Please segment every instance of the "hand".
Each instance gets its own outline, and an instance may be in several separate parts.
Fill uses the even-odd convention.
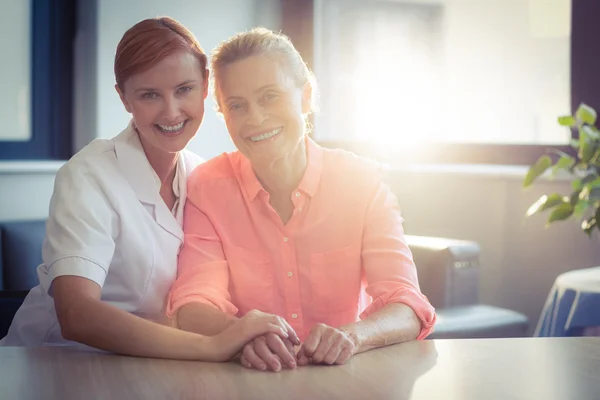
[[[291,369],[295,368],[297,364],[294,348],[294,343],[289,339],[282,338],[272,333],[269,333],[265,335],[256,337],[255,339],[244,346],[240,362],[245,367],[250,369],[255,368],[263,371],[268,369],[275,372],[279,372],[284,364]]]
[[[215,361],[227,361],[237,354],[244,346],[248,342],[259,336],[271,333],[282,339],[288,339],[294,344],[301,344],[293,328],[281,317],[256,310],[251,310],[245,315],[218,335],[209,338],[209,345],[213,346],[214,358]]]
[[[317,324],[311,330],[307,338],[301,348],[298,354],[298,365],[304,366],[310,363],[315,364],[326,364],[330,365],[335,364],[342,365],[358,350],[358,341],[345,331],[328,326],[324,324]]]

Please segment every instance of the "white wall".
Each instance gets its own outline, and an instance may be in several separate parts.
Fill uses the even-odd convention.
[[[23,220],[47,218],[50,197],[53,189],[56,170],[64,163],[60,162],[46,162],[33,164],[29,163],[25,164],[14,162],[0,162],[0,221]]]
[[[3,123],[0,127],[0,141],[27,141],[31,138],[30,123],[31,110],[30,103],[31,57],[28,45],[31,41],[31,31],[28,23],[31,13],[31,2],[22,0],[17,2],[0,2],[0,14],[3,20],[0,26],[0,47],[3,61],[0,65],[0,76],[11,78],[1,81],[2,95],[0,102],[0,119]]]

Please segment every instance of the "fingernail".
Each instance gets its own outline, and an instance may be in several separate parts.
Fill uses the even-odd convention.
[[[264,371],[266,369],[266,365],[264,364],[260,364],[259,367],[260,370]]]

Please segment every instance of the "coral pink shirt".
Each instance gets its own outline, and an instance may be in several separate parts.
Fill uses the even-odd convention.
[[[184,218],[185,241],[179,257],[178,277],[170,292],[167,312],[172,318],[180,307],[193,301],[210,304],[227,313],[240,316],[253,309],[284,316],[303,341],[315,323],[338,327],[363,319],[390,303],[403,303],[411,307],[421,321],[420,340],[432,331],[436,319],[434,309],[419,289],[416,270],[411,253],[405,242],[401,217],[396,198],[387,185],[382,182],[380,168],[371,162],[344,151],[323,149],[308,138],[307,143],[308,164],[303,178],[291,197],[295,208],[292,218],[284,225],[269,203],[269,194],[262,188],[249,161],[239,152],[224,154],[200,165],[189,178]]]

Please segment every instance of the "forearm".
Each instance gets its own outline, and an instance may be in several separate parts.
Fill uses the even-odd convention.
[[[340,328],[342,330],[350,335],[355,342],[358,349],[355,353],[358,353],[385,346],[416,339],[420,332],[421,328],[421,323],[413,310],[405,304],[397,303],[393,303],[387,305],[380,310],[370,315],[363,320],[355,322]]]
[[[237,317],[226,313],[211,305],[197,302],[195,303],[188,303],[179,309],[176,316],[176,326],[180,329],[186,331],[209,336],[213,336],[220,333],[237,321]]]
[[[103,350],[120,354],[134,356],[174,359],[205,360],[213,360],[211,338],[205,337],[148,321],[106,303],[93,299],[81,299],[78,305],[70,309],[60,325],[65,339],[74,341]]]

